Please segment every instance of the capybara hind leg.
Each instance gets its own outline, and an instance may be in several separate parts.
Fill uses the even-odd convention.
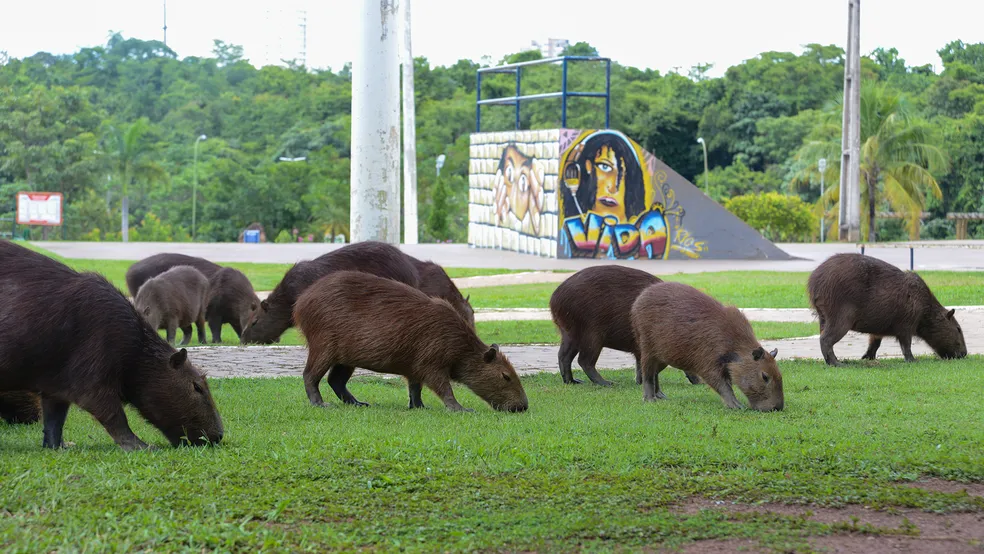
[[[408,380],[409,402],[409,408],[413,409],[416,408],[424,408],[421,395],[422,393],[422,383],[418,381]]]
[[[914,362],[915,358],[913,355],[911,348],[911,343],[912,339],[908,336],[899,336],[898,341],[904,357],[905,361],[910,362]]]
[[[303,372],[306,393],[312,405],[319,406],[325,406],[323,398],[320,392],[320,382],[332,364],[323,362],[310,352]]]
[[[869,347],[861,359],[872,360],[876,360],[876,353],[880,346],[882,342],[882,337],[873,335],[869,335]]]
[[[700,377],[693,373],[685,371],[685,374],[689,382],[693,385],[697,385],[701,383]]]
[[[635,357],[635,370],[636,384],[638,385],[642,384],[643,380],[642,374],[641,363],[637,354]]]
[[[100,401],[84,399],[79,401],[79,407],[91,413],[104,427],[116,443],[125,451],[129,451],[148,448],[148,445],[138,438],[132,431],[129,425],[122,403],[116,400],[115,405],[107,407]]]
[[[356,399],[347,388],[347,383],[356,369],[352,366],[336,364],[328,371],[327,380],[330,386],[338,398],[346,404],[361,406],[369,406],[368,403],[361,402]]]
[[[601,350],[601,346],[591,345],[586,345],[582,343],[580,346],[580,352],[578,356],[578,363],[582,369],[592,382],[598,385],[607,386],[612,386],[612,383],[604,379],[597,371],[595,366]]]
[[[432,377],[429,381],[425,383],[442,401],[449,410],[456,411],[473,412],[474,410],[463,407],[456,399],[453,392],[450,381],[446,378],[436,377]]]
[[[49,448],[56,449],[64,447],[64,442],[62,437],[64,425],[70,405],[70,403],[42,396],[43,425],[43,448]]]
[[[558,354],[559,367],[563,382],[566,384],[579,384],[583,381],[574,378],[572,372],[572,363],[578,352],[577,344],[568,333],[561,331],[561,343]]]
[[[843,365],[837,359],[834,353],[833,346],[842,339],[851,328],[853,318],[842,316],[836,319],[828,319],[825,324],[820,336],[820,342],[821,350],[825,361],[828,365],[835,366]]]
[[[166,335],[168,343],[174,345],[176,340],[177,326],[172,323],[168,323],[166,329]]]
[[[193,325],[188,325],[181,328],[183,335],[183,339],[181,343],[182,346],[186,345],[190,343],[193,332]]]
[[[200,314],[196,324],[198,339],[200,344],[207,344],[206,327],[206,323],[205,319],[204,314]]]
[[[658,381],[658,375],[668,365],[658,360],[650,359],[642,366],[642,377],[645,401],[653,401],[667,398],[665,394],[661,391]]]
[[[208,324],[210,331],[211,329],[212,341],[214,343],[220,343],[221,339],[222,319],[220,315],[213,314],[212,316],[208,318]],[[237,335],[239,334],[237,331]]]

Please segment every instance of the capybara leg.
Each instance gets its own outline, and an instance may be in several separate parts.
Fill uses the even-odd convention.
[[[207,344],[206,327],[206,323],[205,319],[204,314],[200,314],[196,324],[198,339],[200,344]]]
[[[325,374],[332,365],[329,363],[320,363],[316,356],[309,353],[308,358],[303,373],[306,392],[310,402],[316,406],[324,406],[325,404],[319,388],[320,383]]]
[[[456,400],[449,380],[445,378],[436,377],[425,384],[440,398],[448,409],[452,411],[457,411],[472,412],[475,410],[465,408]]]
[[[186,345],[190,343],[193,331],[192,325],[188,325],[181,328],[183,335],[183,339],[181,343],[182,346]]]
[[[726,407],[733,409],[742,409],[743,407],[736,397],[733,390],[732,383],[729,379],[721,377],[722,378],[712,379],[707,384],[719,394]]]
[[[166,329],[166,339],[168,343],[174,345],[176,338],[177,326],[172,323],[168,323]]]
[[[408,380],[409,402],[409,408],[424,408],[421,395],[422,393],[422,383],[418,381]]]
[[[644,401],[653,401],[667,398],[660,389],[658,381],[658,375],[668,365],[658,360],[650,359],[643,365],[642,371],[644,394]]]
[[[361,402],[356,399],[347,388],[347,383],[356,369],[352,366],[336,364],[329,370],[327,377],[327,381],[337,397],[345,403],[358,406],[369,406],[368,403]]]
[[[912,353],[911,346],[911,337],[907,336],[899,336],[898,341],[902,351],[905,361],[910,362],[914,362],[915,358]]]
[[[882,337],[873,335],[869,335],[869,347],[861,359],[872,360],[876,360],[876,353],[880,346],[882,342]]]
[[[241,337],[242,333],[242,328],[239,322],[234,320],[230,322],[230,326],[232,327],[234,331],[237,335],[237,337]],[[220,330],[221,328],[221,319],[220,321]]]
[[[212,343],[220,343],[221,339],[222,319],[220,315],[212,314],[208,319],[208,325],[211,332],[212,338]]]
[[[559,367],[563,382],[566,384],[579,384],[583,381],[573,378],[572,369],[571,365],[578,352],[577,343],[565,332],[561,332],[561,343],[558,354]]]
[[[695,374],[690,372],[685,372],[685,374],[689,382],[693,385],[697,385],[701,383],[700,377]]]
[[[612,386],[612,383],[604,379],[597,371],[595,367],[596,363],[601,351],[601,347],[594,345],[586,345],[582,343],[580,346],[580,352],[578,356],[578,363],[582,369],[592,382],[598,385],[607,386]]]
[[[850,329],[852,325],[851,321],[847,318],[843,316],[834,320],[827,320],[821,333],[820,338],[821,351],[825,361],[828,365],[835,366],[843,365],[837,359],[834,353],[833,346],[843,338]]]
[[[70,403],[65,401],[57,400],[42,396],[43,425],[43,448],[49,448],[56,449],[64,447],[62,435],[64,425],[70,405]]]
[[[97,411],[90,411],[103,426],[117,444],[125,451],[129,451],[148,448],[148,445],[138,438],[132,431],[128,423],[122,403],[118,403],[117,405],[107,409],[103,407]],[[86,410],[86,406],[80,403],[80,407]]]
[[[638,354],[635,357],[635,370],[636,384],[641,385],[643,380],[642,375],[641,363]]]

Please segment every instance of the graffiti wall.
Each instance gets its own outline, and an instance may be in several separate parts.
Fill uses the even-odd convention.
[[[551,257],[557,257],[558,202],[557,191],[560,130],[522,131],[471,134],[470,148],[469,195],[469,245],[496,248]]]

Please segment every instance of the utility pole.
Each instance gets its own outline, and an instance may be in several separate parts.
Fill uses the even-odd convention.
[[[166,35],[167,31],[166,18],[166,0],[163,0],[163,13],[164,17],[163,34],[163,43],[166,48],[167,45],[167,40]]]
[[[403,67],[403,121],[404,207],[404,244],[418,244],[417,173],[416,168],[415,125],[414,64],[412,52],[410,0],[400,0],[403,13],[403,55],[402,59]]]
[[[399,26],[397,0],[360,0],[361,37],[352,65],[352,110],[350,190],[351,201],[350,222],[351,242],[372,240],[398,244],[400,239],[400,101],[398,36]]]
[[[839,205],[839,240],[857,242],[860,238],[860,87],[860,0],[849,0],[849,14],[848,37],[845,67],[842,140],[841,144],[842,152]]]

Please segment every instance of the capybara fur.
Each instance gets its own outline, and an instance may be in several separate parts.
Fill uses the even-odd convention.
[[[280,282],[252,315],[240,338],[242,343],[269,344],[276,341],[289,328],[294,326],[293,313],[294,304],[302,293],[319,279],[333,272],[345,270],[359,271],[402,282],[414,287],[418,286],[419,277],[411,258],[392,245],[376,241],[366,241],[347,245],[311,260],[299,262],[290,268]]]
[[[154,329],[166,329],[168,342],[174,345],[177,328],[182,329],[184,335],[182,346],[187,344],[191,341],[192,323],[196,326],[200,344],[206,344],[205,325],[209,293],[209,281],[201,272],[190,266],[176,266],[146,281],[141,287],[133,304]]]
[[[10,392],[0,392],[0,418],[10,424],[30,424],[40,421],[41,417],[41,401],[40,396],[34,393],[26,391],[12,391]]]
[[[644,399],[650,401],[667,398],[660,389],[658,375],[668,365],[693,373],[719,394],[727,407],[737,409],[743,407],[735,396],[732,385],[738,385],[754,410],[765,411],[782,410],[784,406],[782,378],[775,360],[778,351],[766,352],[757,339],[749,322],[737,308],[723,305],[715,299],[688,285],[674,282],[663,282],[647,287],[638,297],[632,307],[631,320],[639,345],[643,377]]]
[[[914,336],[921,338],[943,359],[962,358],[968,354],[962,330],[954,315],[955,310],[948,310],[940,303],[920,276],[913,272],[905,272],[886,262],[869,256],[847,253],[832,256],[819,265],[810,275],[807,285],[809,300],[819,319],[821,350],[827,365],[840,365],[832,347],[851,330],[869,335],[869,346],[862,359],[874,360],[883,337],[889,336],[897,338],[906,361],[915,361],[910,345]]]
[[[561,376],[565,384],[578,384],[583,381],[573,378],[572,363],[576,355],[582,369],[592,382],[607,386],[613,384],[600,376],[595,366],[603,347],[631,353],[636,357],[636,380],[639,385],[642,381],[637,342],[633,331],[630,316],[632,305],[639,294],[647,287],[662,281],[651,274],[637,269],[616,265],[592,266],[579,271],[562,282],[550,297],[550,308],[553,320],[561,336],[561,343],[558,356]],[[699,379],[688,372],[687,376],[693,384],[699,383]]]
[[[473,330],[475,326],[474,310],[470,304],[470,298],[463,297],[458,288],[440,265],[430,261],[421,261],[411,257],[418,272],[419,278],[418,288],[427,295],[436,298],[441,298],[449,302],[470,326]]]
[[[221,342],[221,331],[223,324],[229,323],[239,338],[251,315],[260,305],[260,301],[247,277],[239,270],[228,267],[223,267],[209,278],[209,294],[206,318],[212,334],[212,342],[217,343]]]
[[[189,361],[186,350],[175,351],[142,317],[128,299],[100,274],[75,272],[64,264],[7,241],[0,241],[0,288],[5,294],[0,306],[0,328],[4,329],[0,349],[0,391],[34,391],[41,395],[44,427],[43,447],[56,448],[64,446],[61,433],[71,403],[94,415],[121,448],[129,450],[148,446],[131,431],[123,405],[131,404],[175,446],[184,442],[197,445],[220,442],[224,428],[204,375]]]
[[[209,278],[221,269],[221,266],[203,258],[174,253],[160,253],[148,257],[135,263],[128,268],[125,278],[131,297],[136,297],[141,286],[148,280],[176,266],[188,266],[193,267]]]
[[[411,408],[424,407],[420,397],[421,386],[426,385],[453,411],[464,410],[453,394],[451,380],[463,383],[495,409],[503,411],[525,411],[528,407],[527,397],[513,366],[497,347],[484,344],[453,307],[445,300],[431,297],[417,289],[403,283],[360,272],[340,271],[324,277],[305,291],[296,303],[294,317],[308,344],[309,352],[303,374],[307,394],[312,405],[325,405],[318,385],[327,372],[327,381],[339,399],[348,404],[363,405],[348,390],[346,384],[356,367],[406,377],[410,388]]]

